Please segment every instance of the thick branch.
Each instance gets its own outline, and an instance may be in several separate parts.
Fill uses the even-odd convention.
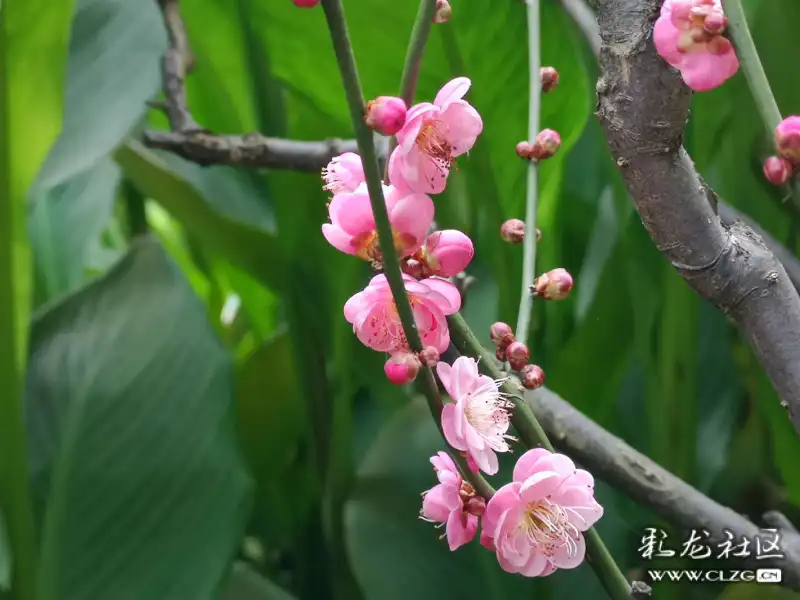
[[[641,219],[659,249],[696,292],[733,318],[749,338],[757,356],[780,396],[796,429],[800,432],[800,300],[783,267],[752,230],[741,222],[726,227],[717,215],[715,195],[698,174],[681,142],[692,93],[682,82],[678,73],[659,57],[652,43],[652,27],[659,10],[660,0],[600,0],[599,4],[599,23],[603,43],[600,57],[601,75],[597,84],[598,102],[597,113],[612,152]]]
[[[711,499],[678,478],[595,423],[553,392],[543,388],[524,395],[556,448],[572,457],[595,475],[620,490],[639,503],[648,507],[668,522],[684,529],[708,530],[711,535],[710,544],[724,542],[726,530],[738,536],[744,536],[754,544],[760,528],[743,516]],[[781,532],[780,547],[786,558],[768,565],[783,570],[784,584],[800,590],[800,536],[784,518],[770,514],[763,516],[767,527],[778,527]],[[750,563],[742,563],[747,567],[766,567],[769,560],[756,560],[753,555]]]

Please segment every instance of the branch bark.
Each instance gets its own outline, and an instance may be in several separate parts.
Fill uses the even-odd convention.
[[[651,39],[653,23],[659,12],[660,0],[599,0],[598,13],[602,43],[600,59],[601,74],[597,84],[598,104],[597,114],[614,157],[642,222],[661,252],[696,292],[733,318],[749,339],[758,358],[778,393],[796,429],[800,433],[800,299],[783,267],[755,232],[740,221],[726,227],[717,213],[716,195],[699,175],[682,145],[682,137],[692,93],[682,82],[678,73],[657,55]]]

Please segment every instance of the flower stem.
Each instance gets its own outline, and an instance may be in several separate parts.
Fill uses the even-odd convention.
[[[532,307],[533,296],[530,291],[535,276],[537,203],[538,195],[538,162],[532,159],[527,166],[527,182],[525,219],[526,231],[523,244],[523,258],[522,287],[515,337],[523,343],[527,343]],[[540,67],[540,9],[539,0],[527,0],[528,41],[529,51],[529,91],[528,142],[533,143],[539,131],[541,90]]]
[[[425,47],[430,34],[436,9],[436,0],[420,0],[418,11],[412,30],[401,77],[400,96],[409,108],[414,103],[414,95],[422,63]],[[393,135],[389,141],[385,175],[388,182],[388,159],[398,143]]]
[[[343,11],[341,0],[321,0],[330,32],[346,95],[361,157],[381,251],[384,273],[387,279],[409,347],[416,353],[422,351],[423,347],[406,291],[394,243],[383,192],[379,165],[371,131],[364,122],[365,107],[362,90]],[[433,372],[430,368],[424,367],[420,372],[418,380],[435,421],[444,439],[441,423],[442,402]],[[478,474],[471,473],[464,460],[457,451],[453,451],[454,459],[461,468],[464,476],[478,493],[488,498],[494,493],[490,485]],[[423,0],[420,10],[423,14],[423,6],[432,2]],[[421,60],[421,49],[418,53]]]
[[[615,600],[630,600],[631,594],[630,585],[611,555],[597,532],[592,528],[584,533],[588,553],[591,558],[591,565],[610,597]],[[521,396],[524,390],[518,384],[508,380],[502,386],[502,391],[514,399],[515,407],[512,417],[512,423],[526,446],[531,449],[540,445],[553,452],[553,447],[531,409]],[[480,359],[480,367],[486,374],[494,379],[507,379],[506,374],[494,364],[492,355],[485,349],[459,313],[448,318],[452,339],[462,351]]]

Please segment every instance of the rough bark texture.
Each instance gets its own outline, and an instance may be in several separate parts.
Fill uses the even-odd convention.
[[[652,28],[660,6],[659,0],[599,0],[598,13],[602,44],[600,59],[601,74],[597,84],[598,104],[597,113],[611,150],[642,221],[659,249],[696,292],[734,319],[748,337],[757,356],[776,389],[796,429],[800,432],[800,300],[783,267],[755,233],[741,222],[726,227],[717,215],[715,195],[698,174],[690,158],[682,146],[682,137],[692,95],[676,71],[658,56],[652,43]]]
[[[525,393],[525,397],[555,447],[573,458],[596,476],[627,494],[630,498],[651,509],[668,522],[684,529],[706,530],[711,534],[710,543],[715,544],[726,540],[725,531],[751,539],[751,552],[761,528],[743,516],[709,498],[595,423],[553,392],[545,388]],[[781,533],[780,546],[786,558],[773,561],[752,559],[739,564],[739,568],[782,568],[783,584],[800,590],[800,536],[786,518],[775,512],[764,515],[765,528],[778,528]]]

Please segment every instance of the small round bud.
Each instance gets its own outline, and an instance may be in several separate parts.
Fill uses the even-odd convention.
[[[424,269],[425,271],[424,265],[418,260],[414,258],[409,258],[401,263],[403,273],[407,274],[416,279],[420,279],[425,276]]]
[[[475,495],[470,497],[465,504],[464,509],[467,513],[480,517],[484,514],[486,506],[486,500],[481,496]]]
[[[561,144],[561,140],[560,136],[555,130],[549,129],[543,129],[537,136],[533,148],[533,158],[539,160],[543,160],[554,156],[560,148]]]
[[[313,7],[319,4],[320,0],[292,0],[295,5],[299,7],[308,8]]]
[[[520,372],[520,377],[522,385],[527,389],[533,390],[543,386],[545,379],[545,374],[543,370],[540,366],[533,364],[528,364],[524,366]]]
[[[393,355],[386,361],[384,369],[386,375],[390,382],[396,385],[403,385],[414,380],[419,372],[420,362],[418,358],[413,354],[406,352],[402,352]]]
[[[509,219],[501,225],[501,236],[503,240],[509,243],[518,244],[523,242],[525,234],[526,226],[522,220],[516,219]]]
[[[557,71],[554,67],[546,66],[548,67],[541,67],[540,71],[540,75],[543,93],[547,93],[553,90],[557,87],[559,80],[559,75]]]
[[[437,0],[435,12],[433,20],[434,23],[439,24],[449,21],[452,15],[452,9],[450,3],[446,0]]]
[[[435,367],[439,361],[440,357],[439,353],[436,348],[429,346],[425,348],[420,352],[418,356],[421,363],[424,366],[431,368]]]
[[[793,169],[792,165],[788,160],[782,157],[774,156],[770,156],[765,161],[763,167],[763,172],[766,179],[774,185],[783,185],[791,178]]]
[[[389,136],[394,135],[400,131],[405,123],[406,119],[407,109],[405,102],[399,97],[382,96],[371,101],[367,104],[365,121],[368,126],[382,135]]]
[[[502,363],[506,362],[507,358],[506,355],[506,351],[505,347],[498,347],[497,346],[495,355],[498,361]]]
[[[532,159],[534,154],[534,149],[532,145],[527,141],[522,141],[517,144],[515,149],[517,156],[526,160]]]
[[[528,362],[530,356],[528,347],[523,342],[515,341],[506,348],[506,354],[507,360],[513,370],[520,371]]]
[[[789,116],[778,125],[775,130],[775,143],[779,154],[794,163],[800,163],[800,116]]]
[[[573,280],[570,274],[564,268],[557,268],[546,273],[537,278],[531,287],[531,292],[535,295],[547,300],[561,300],[567,298],[573,286]]]
[[[516,340],[513,331],[513,330],[509,325],[503,322],[495,322],[490,328],[490,339],[495,346],[500,349],[504,349]]]

